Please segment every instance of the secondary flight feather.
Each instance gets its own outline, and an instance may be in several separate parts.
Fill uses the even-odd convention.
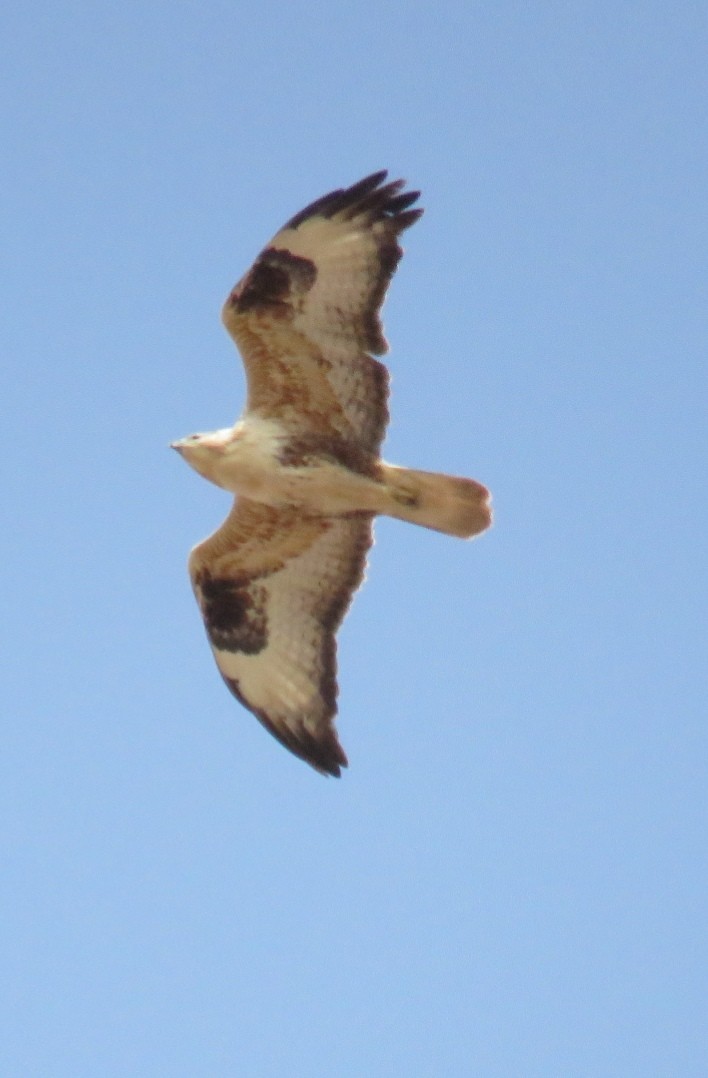
[[[348,188],[332,191],[300,211],[276,234],[226,300],[221,317],[242,355],[247,377],[247,402],[242,418],[232,427],[185,438],[172,444],[199,474],[237,496],[224,524],[190,553],[189,572],[218,668],[230,691],[291,751],[322,773],[336,775],[348,764],[333,724],[337,709],[336,632],[361,581],[376,514],[383,514],[466,539],[480,533],[491,524],[488,490],[474,480],[397,467],[381,460],[380,451],[388,420],[388,371],[375,357],[388,350],[379,316],[385,294],[402,252],[397,238],[424,212],[414,206],[420,195],[379,171]]]

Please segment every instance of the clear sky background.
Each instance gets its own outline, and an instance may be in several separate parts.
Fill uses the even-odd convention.
[[[475,1076],[482,1078],[703,1078],[708,1072],[706,616],[708,14],[703,3],[455,3],[145,2],[16,4],[4,14],[0,38],[4,280],[1,334],[3,439],[2,805],[0,1072],[13,1078]],[[218,318],[224,296],[279,225],[311,199],[384,166],[423,191],[424,218],[411,230],[385,312],[394,390],[387,459],[478,477],[495,495],[496,527],[470,544],[390,521],[380,522],[368,576],[340,636],[340,734],[351,764],[341,780],[325,779],[287,753],[230,697],[216,672],[185,572],[187,551],[224,519],[230,498],[194,475],[167,447],[173,438],[231,423],[243,405],[243,371]]]

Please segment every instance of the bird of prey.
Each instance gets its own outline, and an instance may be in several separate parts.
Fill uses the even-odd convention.
[[[380,449],[388,421],[388,371],[374,356],[388,351],[379,315],[386,291],[402,253],[397,237],[420,217],[419,191],[405,191],[405,181],[386,182],[386,170],[319,198],[286,222],[226,299],[221,318],[243,357],[247,378],[247,405],[234,427],[189,436],[172,445],[200,475],[237,496],[224,525],[190,552],[189,572],[218,668],[229,689],[283,745],[323,774],[339,775],[347,760],[334,727],[337,694],[335,634],[364,575],[366,554],[373,541],[373,519],[378,513],[467,539],[487,529],[491,519],[488,489],[473,480],[394,466],[381,460]]]

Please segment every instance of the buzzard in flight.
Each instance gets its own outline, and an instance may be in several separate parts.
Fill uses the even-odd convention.
[[[387,425],[388,372],[374,357],[388,350],[378,312],[402,252],[397,239],[424,211],[412,207],[420,192],[404,191],[404,181],[387,182],[382,170],[345,189],[334,190],[299,212],[278,232],[230,294],[223,309],[223,321],[242,354],[247,376],[247,404],[242,418],[232,427],[184,438],[172,445],[199,474],[237,496],[224,524],[190,553],[189,571],[218,668],[230,691],[290,750],[322,773],[336,775],[348,764],[334,727],[337,691],[335,634],[363,577],[375,515],[383,514],[465,539],[486,530],[491,520],[488,490],[473,480],[392,466],[381,459],[380,449]]]

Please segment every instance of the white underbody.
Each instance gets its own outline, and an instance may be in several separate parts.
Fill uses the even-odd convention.
[[[383,485],[325,457],[308,459],[308,463],[301,466],[284,465],[279,457],[293,437],[276,421],[250,415],[231,428],[200,436],[198,441],[187,439],[175,445],[187,461],[203,476],[224,489],[247,498],[276,507],[297,506],[320,515],[338,515],[354,511],[380,512],[388,499]]]

